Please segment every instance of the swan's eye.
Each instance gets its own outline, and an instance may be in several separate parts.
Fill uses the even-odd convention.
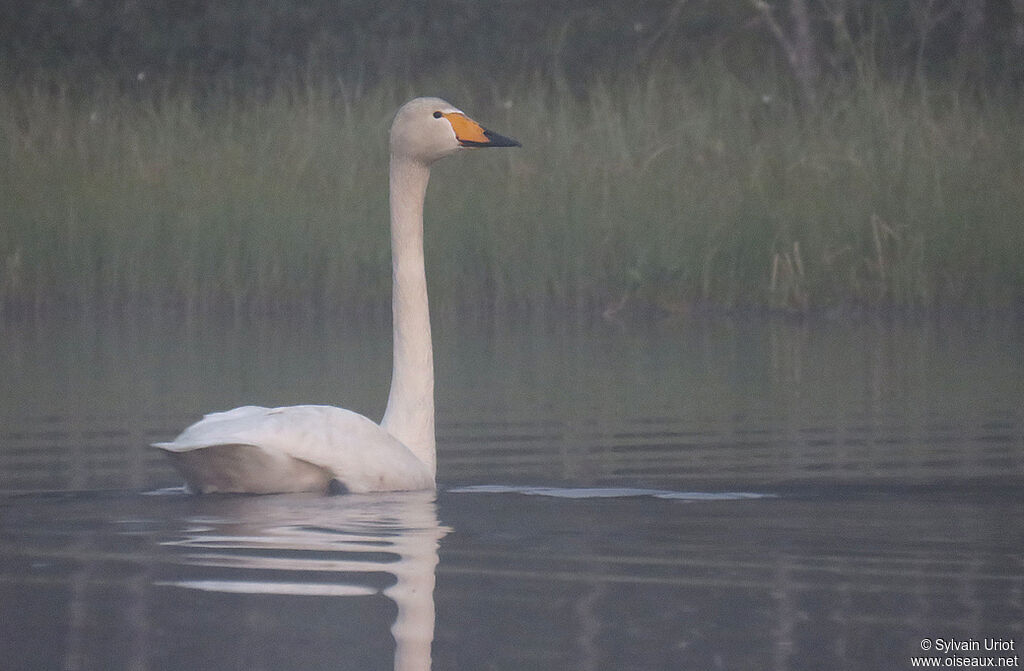
[[[441,111],[436,111],[433,113],[433,117],[436,119],[440,119],[443,115]]]

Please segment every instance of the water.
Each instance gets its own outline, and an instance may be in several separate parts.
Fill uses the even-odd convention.
[[[1024,641],[1024,364],[1021,325],[1007,322],[802,325],[724,318],[641,329],[442,323],[437,326],[439,492],[359,496],[188,497],[167,462],[143,445],[169,437],[204,412],[246,404],[335,403],[378,417],[389,380],[388,337],[380,329],[329,324],[122,324],[64,321],[2,326],[0,357],[0,658],[7,669],[433,669],[909,669],[923,639]]]

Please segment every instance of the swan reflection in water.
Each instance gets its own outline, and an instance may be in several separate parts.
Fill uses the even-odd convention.
[[[397,614],[391,629],[395,642],[395,671],[418,671],[430,669],[435,617],[433,592],[440,540],[451,530],[438,523],[434,491],[327,497],[286,496],[221,498],[207,511],[210,517],[198,517],[182,539],[163,543],[184,550],[183,564],[230,569],[251,577],[253,571],[267,571],[267,579],[234,580],[186,579],[160,583],[188,589],[237,594],[347,597],[370,596],[382,592],[397,605]],[[375,576],[387,573],[395,578],[394,584],[381,590],[373,585]],[[326,580],[281,580],[280,576],[337,575]]]

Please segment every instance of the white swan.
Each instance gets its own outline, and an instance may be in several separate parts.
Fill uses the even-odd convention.
[[[356,413],[331,406],[306,405],[276,408],[249,406],[207,415],[170,442],[153,443],[172,457],[191,490],[198,493],[225,492],[266,493],[339,490],[353,492],[433,489],[436,475],[433,361],[423,247],[423,207],[431,163],[466,147],[496,147],[519,146],[519,142],[484,129],[452,105],[438,98],[416,98],[399,108],[390,131],[390,205],[393,282],[393,373],[386,410],[380,425]]]

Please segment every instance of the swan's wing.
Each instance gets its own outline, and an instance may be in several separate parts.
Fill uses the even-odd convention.
[[[329,406],[304,405],[278,408],[246,406],[223,412],[210,414],[184,430],[174,441],[154,444],[158,448],[178,453],[228,445],[246,445],[258,448],[270,454],[279,454],[304,461],[326,469],[352,492],[433,488],[433,478],[424,464],[401,443],[369,419],[351,411]]]
[[[152,446],[172,452],[184,452],[223,444],[253,444],[248,441],[238,439],[243,435],[257,427],[263,428],[263,420],[273,409],[257,406],[244,406],[227,411],[207,414],[199,421],[189,426],[172,441],[153,443]]]

